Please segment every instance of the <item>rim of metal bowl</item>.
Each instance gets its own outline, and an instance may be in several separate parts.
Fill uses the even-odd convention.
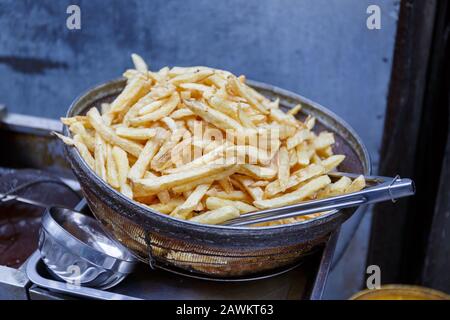
[[[315,218],[294,223],[281,225],[260,227],[238,226],[208,225],[175,218],[168,215],[151,210],[150,208],[136,201],[132,200],[113,188],[99,177],[88,165],[76,149],[65,145],[67,152],[74,156],[81,165],[85,171],[91,173],[91,177],[98,183],[129,204],[136,206],[143,210],[148,215],[152,214],[162,218],[189,226],[194,226],[204,228],[206,227],[211,230],[217,229],[222,230],[245,230],[254,232],[260,230],[272,230],[281,229],[294,226],[311,226],[324,220],[331,218],[335,215],[343,211],[341,210],[334,210],[328,213]],[[333,119],[345,128],[353,137],[360,147],[361,151],[367,162],[362,161],[363,170],[368,171],[364,174],[371,174],[372,168],[370,155],[362,140],[353,128],[345,121],[333,112],[321,105],[311,100],[293,92],[260,82],[251,80],[247,80],[248,85],[260,89],[270,91],[277,95],[282,95],[294,100],[299,100],[306,104],[312,106],[320,112]],[[66,114],[67,118],[73,116],[72,112],[80,101],[87,98],[92,91],[101,91],[104,87],[123,82],[127,79],[122,77],[111,81],[94,86],[90,88],[76,98],[71,104]],[[64,134],[68,136],[70,135],[68,128],[65,124],[63,130]]]

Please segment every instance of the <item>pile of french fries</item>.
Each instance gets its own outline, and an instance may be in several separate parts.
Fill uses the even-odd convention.
[[[366,186],[362,176],[352,180],[346,177],[332,182],[327,173],[334,170],[344,159],[345,155],[333,155],[334,135],[328,132],[314,133],[315,118],[309,116],[301,121],[294,116],[302,109],[300,104],[286,112],[279,109],[279,100],[271,101],[246,84],[244,76],[237,77],[229,72],[206,67],[166,67],[156,72],[149,71],[148,66],[140,56],[132,54],[135,69],[127,70],[124,74],[128,81],[120,95],[111,104],[102,104],[100,110],[92,107],[85,116],[60,119],[69,127],[72,137],[58,135],[65,143],[76,148],[92,170],[112,187],[131,199],[139,202],[158,212],[182,219],[205,224],[219,224],[257,210],[280,207],[310,200],[324,198],[359,191]],[[311,215],[260,224],[264,226],[291,223],[317,217],[320,213]]]

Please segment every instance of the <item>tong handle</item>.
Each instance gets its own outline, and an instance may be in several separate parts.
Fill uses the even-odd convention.
[[[398,176],[391,178],[380,177],[380,181],[386,181],[382,183],[357,192],[319,200],[310,201],[284,207],[265,210],[247,214],[235,219],[227,221],[222,225],[235,226],[241,226],[284,219],[294,217],[302,216],[320,212],[335,210],[363,205],[364,204],[371,204],[390,200],[394,202],[399,198],[409,196],[415,194],[415,187],[412,179],[403,179]]]

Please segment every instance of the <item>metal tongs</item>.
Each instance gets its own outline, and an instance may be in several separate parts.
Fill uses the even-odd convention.
[[[223,223],[222,225],[233,226],[242,226],[307,215],[322,212],[335,213],[340,209],[354,207],[367,204],[371,204],[386,201],[390,201],[394,202],[399,198],[410,196],[415,193],[415,189],[414,182],[410,179],[403,179],[398,176],[393,178],[389,177],[375,176],[365,176],[366,183],[370,186],[361,191],[318,200],[308,201],[293,205],[250,213]],[[360,175],[355,174],[336,172],[327,174],[332,178],[336,179],[345,176],[354,179]]]

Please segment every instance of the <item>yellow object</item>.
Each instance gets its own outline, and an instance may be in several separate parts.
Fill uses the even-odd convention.
[[[378,289],[368,289],[357,293],[350,298],[350,300],[450,300],[450,296],[445,293],[436,290],[418,286],[406,285],[386,285]]]

